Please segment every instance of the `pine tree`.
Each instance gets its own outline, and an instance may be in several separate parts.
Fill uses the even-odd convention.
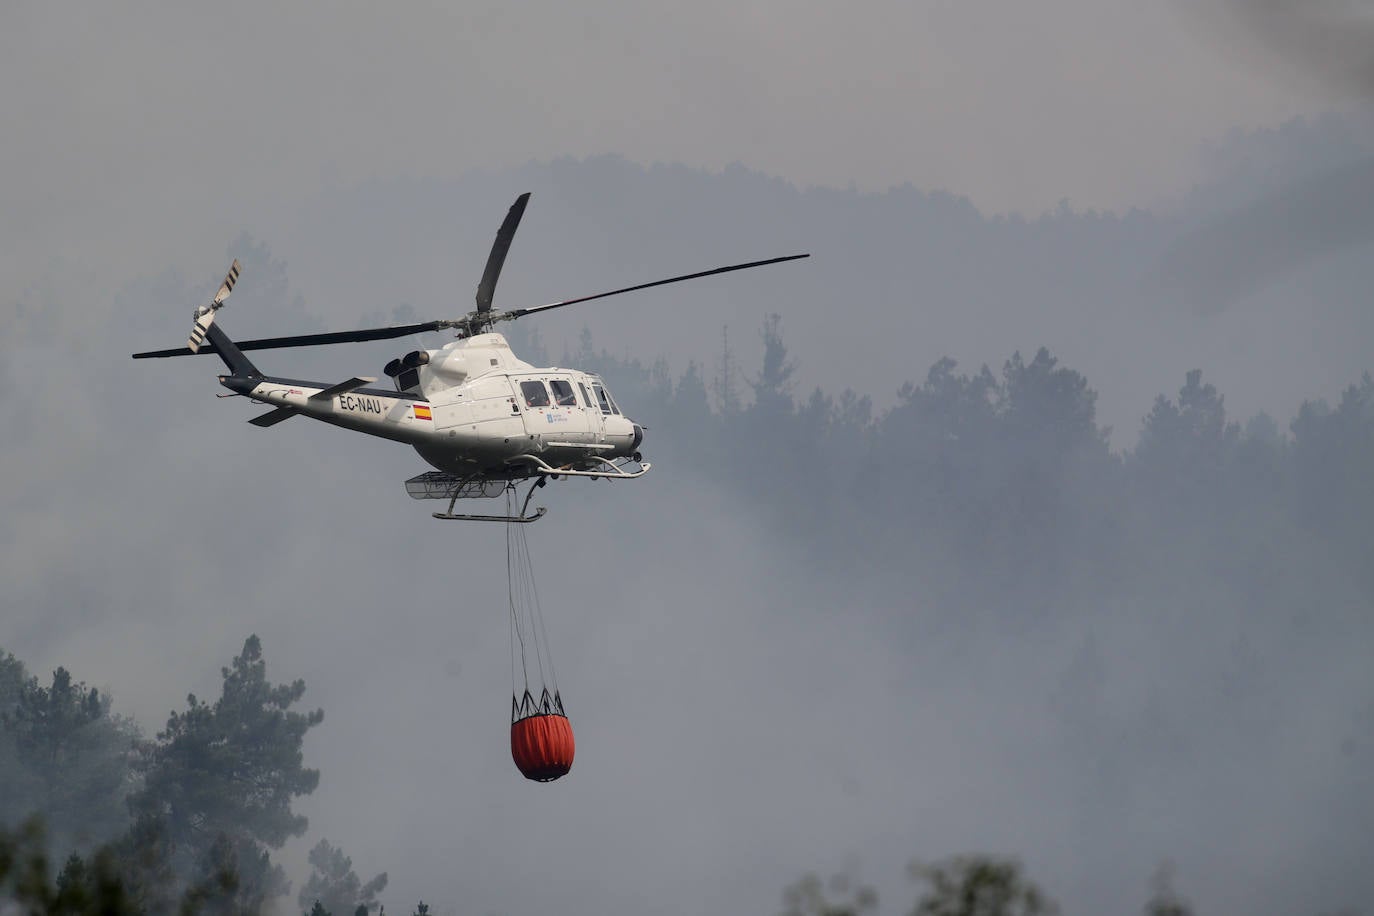
[[[271,864],[267,849],[278,849],[288,838],[305,833],[308,819],[291,811],[293,798],[311,793],[318,783],[319,771],[303,767],[302,742],[307,731],[323,720],[322,710],[301,713],[291,709],[305,693],[304,681],[272,686],[266,679],[260,640],[251,635],[230,667],[222,668],[222,696],[212,705],[189,696],[186,711],[170,715],[166,728],[147,750],[143,766],[146,781],[131,805],[138,815],[163,824],[175,872],[208,875],[231,864],[238,877],[238,904],[279,896],[289,886],[281,869]]]

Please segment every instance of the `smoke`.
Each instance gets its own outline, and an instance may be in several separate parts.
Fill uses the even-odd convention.
[[[1365,0],[1215,0],[1196,5],[1204,15],[1211,14],[1211,25],[1218,39],[1225,41],[1270,77],[1317,81],[1339,98],[1367,101],[1374,97],[1374,5]],[[1258,46],[1250,49],[1238,47],[1238,40],[1248,34]]]
[[[1220,311],[1326,255],[1362,245],[1374,237],[1374,161],[1365,142],[1362,156],[1317,173],[1294,175],[1278,169],[1268,176],[1269,188],[1253,199],[1236,202],[1227,214],[1210,217],[1169,246],[1158,266],[1163,288],[1192,302],[1200,312]],[[1374,99],[1374,4],[1350,0],[1211,0],[1180,7],[1218,52],[1238,61],[1262,80],[1312,86],[1331,103],[1354,103],[1365,110]]]

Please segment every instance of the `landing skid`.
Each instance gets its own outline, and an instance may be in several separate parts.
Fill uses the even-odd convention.
[[[461,514],[452,512],[457,500],[463,495],[460,487],[450,500],[448,511],[431,513],[434,518],[442,520],[454,520],[517,523],[531,523],[543,517],[548,510],[544,507],[535,507],[533,514],[529,513],[529,504],[535,490],[545,485],[546,481],[542,477],[529,487],[518,516],[509,513],[505,515]],[[509,481],[505,487],[506,492],[518,494],[516,484]],[[508,509],[511,504],[508,499]]]
[[[548,510],[544,507],[537,507],[532,515],[516,517],[500,515],[486,515],[446,513],[434,512],[431,517],[442,520],[481,521],[487,522],[531,523],[543,517]]]
[[[570,477],[615,480],[634,479],[648,472],[651,464],[640,461],[638,455],[612,460],[593,455],[586,456],[579,460],[576,467],[551,465],[537,455],[523,454],[507,459],[507,473],[497,476],[475,475],[463,477],[437,471],[428,472],[406,481],[407,492],[414,499],[448,499],[448,511],[431,513],[434,518],[444,520],[526,523],[537,521],[547,513],[545,507],[536,507],[531,511],[530,504],[534,491],[550,481]],[[497,498],[507,495],[507,513],[503,515],[456,513],[455,509],[458,499]],[[520,485],[532,479],[518,513],[511,512]]]

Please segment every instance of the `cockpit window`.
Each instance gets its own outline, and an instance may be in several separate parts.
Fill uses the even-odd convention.
[[[577,384],[581,391],[584,404],[588,407],[594,407],[594,400],[587,387],[584,383],[580,382]]]
[[[547,389],[542,381],[520,381],[520,387],[527,407],[549,407],[550,401]]]
[[[605,414],[612,414],[612,409],[608,396],[604,389],[599,385],[594,384],[593,389],[598,399],[601,411]]]
[[[549,382],[553,392],[554,402],[559,406],[576,406],[576,397],[569,382],[562,380],[554,379]]]

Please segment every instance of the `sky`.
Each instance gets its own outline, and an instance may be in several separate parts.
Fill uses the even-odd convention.
[[[328,12],[276,4],[132,4],[115,10],[15,2],[3,12],[0,112],[8,125],[6,179],[0,197],[15,238],[6,247],[6,274],[25,277],[36,265],[86,263],[121,276],[149,263],[183,262],[249,219],[275,216],[321,189],[375,177],[457,177],[471,170],[606,153],[714,170],[735,162],[793,183],[876,191],[907,184],[965,195],[984,211],[1036,214],[1066,200],[1074,207],[1119,210],[1165,201],[1199,179],[1199,148],[1232,129],[1264,126],[1350,102],[1350,91],[1306,76],[1232,17],[1199,17],[1188,4],[1085,0],[973,5],[933,1],[838,8],[826,3],[562,4],[334,4]]]
[[[910,655],[846,619],[867,602],[921,603],[889,581],[852,593],[809,569],[759,521],[668,459],[637,490],[564,492],[532,540],[547,552],[539,583],[564,611],[549,622],[580,744],[575,778],[533,791],[512,772],[505,743],[505,597],[499,537],[436,523],[402,495],[399,481],[422,469],[408,450],[297,424],[251,431],[239,403],[214,401],[207,366],[132,364],[129,351],[178,344],[244,232],[283,265],[245,276],[224,322],[247,337],[323,329],[469,299],[494,228],[515,193],[539,183],[497,301],[523,305],[805,246],[814,260],[703,288],[703,312],[619,313],[595,332],[612,350],[656,357],[655,338],[683,341],[673,364],[713,359],[722,321],[734,314],[741,356],[752,359],[760,300],[780,309],[805,381],[886,398],[948,351],[968,370],[1046,343],[1087,374],[1127,448],[1155,393],[1175,391],[1186,369],[1203,364],[1242,418],[1262,408],[1286,418],[1303,396],[1334,395],[1369,365],[1361,267],[1351,255],[1320,283],[1299,272],[1270,297],[1145,320],[1145,300],[1129,296],[1085,323],[1087,303],[1068,301],[1054,322],[990,305],[1004,286],[980,282],[981,250],[939,246],[907,262],[846,222],[785,226],[788,213],[864,218],[889,206],[901,231],[906,207],[949,207],[958,226],[1007,214],[1106,211],[1123,218],[1098,234],[1106,275],[1142,233],[1130,211],[1185,212],[1234,132],[1272,131],[1358,102],[1358,79],[1311,63],[1324,21],[1236,7],[1088,0],[920,3],[460,4],[126,4],[116,8],[16,2],[0,11],[0,115],[7,126],[0,176],[0,379],[5,380],[0,642],[39,672],[67,664],[153,731],[188,690],[207,697],[249,631],[262,635],[271,678],[303,677],[327,716],[307,750],[323,774],[308,840],[285,852],[299,883],[305,850],[321,834],[346,849],[364,878],[386,868],[399,902],[440,897],[482,912],[772,912],[787,881],[851,865],[883,889],[886,913],[906,910],[905,861],[993,845],[1018,855],[1075,911],[1136,912],[1155,864],[1177,855],[1180,883],[1221,913],[1259,906],[1249,869],[1301,857],[1292,845],[1320,833],[1321,780],[1296,746],[1239,788],[1229,815],[1200,826],[1149,797],[1204,798],[1225,784],[1226,754],[1209,757],[1196,784],[1151,773],[1132,837],[1112,833],[1095,853],[1066,802],[1076,790],[1043,723],[1042,699],[1083,646],[1082,634],[1051,634],[1028,646],[987,633],[951,661],[940,638]],[[881,295],[916,295],[937,260],[946,319],[892,328],[880,297],[834,340],[835,304],[859,270]],[[1302,795],[1287,797],[1274,816],[1301,826],[1290,838],[1257,835],[1243,815],[1245,797],[1307,773]],[[779,181],[766,217],[690,211],[694,188],[718,181],[703,203]],[[1336,697],[1369,686],[1350,663],[1356,643],[1315,687]],[[1239,853],[1210,877],[1188,860],[1237,836]],[[1098,638],[1126,660],[1142,634],[1108,627]],[[389,346],[348,352],[348,373],[395,356]],[[306,378],[338,373],[338,354],[301,357]],[[584,319],[543,331],[555,351]],[[639,189],[661,188],[668,207],[648,213]],[[1037,295],[1104,288],[1050,282]],[[1065,242],[1095,256],[1092,237]]]

